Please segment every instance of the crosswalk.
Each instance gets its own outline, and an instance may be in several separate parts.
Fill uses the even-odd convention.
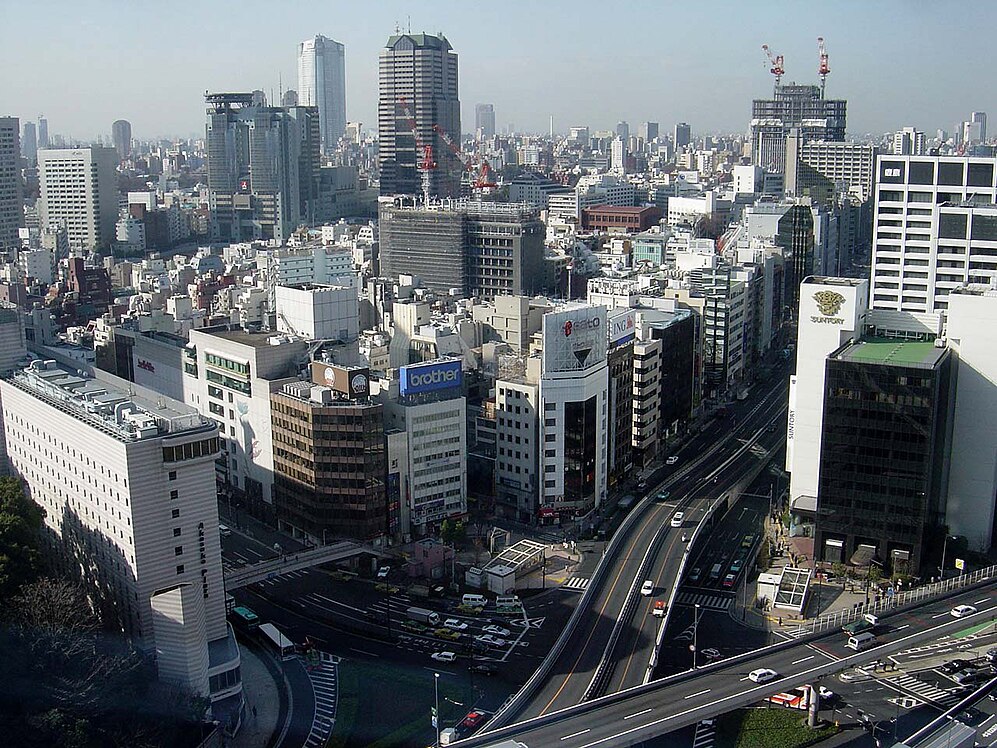
[[[886,679],[886,680],[902,689],[912,693],[924,700],[945,707],[952,707],[960,698],[958,691],[964,690],[960,687],[950,690],[942,690],[911,675],[903,674]]]
[[[576,577],[572,577],[563,584],[562,588],[581,592],[586,589],[590,581],[588,578]]]
[[[327,743],[335,722],[337,701],[337,659],[327,653],[321,652],[321,665],[307,672],[312,685],[315,701],[315,710],[309,735],[304,744],[308,748],[319,748]]]
[[[269,586],[279,585],[281,583],[290,579],[298,579],[309,575],[311,571],[310,569],[302,569],[283,573],[260,581],[259,584]]]
[[[715,729],[715,720],[708,720],[703,722],[697,723],[693,743],[693,748],[711,748],[714,746],[716,734]]]
[[[730,607],[734,600],[734,596],[729,594],[683,591],[681,591],[676,598],[676,605],[680,606],[691,607],[697,604],[704,609],[722,611],[726,611]]]

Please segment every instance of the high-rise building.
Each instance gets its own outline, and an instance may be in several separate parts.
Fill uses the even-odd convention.
[[[626,142],[629,140],[630,134],[630,127],[628,123],[624,121],[621,121],[616,124],[615,129],[616,137]]]
[[[297,106],[299,105],[299,99],[297,91],[293,89],[289,89],[284,91],[281,97],[281,106],[285,107],[285,108]]]
[[[458,57],[446,37],[423,34],[396,34],[389,38],[379,57],[379,93],[378,116],[380,175],[380,191],[382,195],[421,194],[423,190],[418,165],[424,156],[423,148],[431,146],[436,168],[428,172],[429,194],[440,197],[456,197],[459,193],[463,165],[446,143],[439,130],[455,141],[460,141],[460,105],[458,93]]]
[[[380,274],[393,278],[403,273],[419,276],[425,286],[443,292],[456,288],[464,296],[477,296],[489,300],[500,294],[531,295],[540,291],[545,230],[536,208],[529,205],[464,200],[453,203],[405,204],[401,201],[380,205],[379,238]]]
[[[99,146],[90,146],[85,148],[65,149],[39,149],[38,162],[40,186],[40,220],[43,228],[65,226],[71,249],[86,250],[109,247],[114,238],[118,212],[117,173],[118,158],[115,149]]]
[[[782,248],[785,261],[785,303],[789,308],[794,317],[800,306],[800,285],[803,280],[814,272],[815,237],[814,226],[814,215],[808,200],[803,199],[788,209],[779,220],[775,243]]]
[[[997,158],[937,156],[879,156],[877,164],[876,198],[873,237],[871,305],[875,308],[924,313],[944,312],[948,304],[947,296],[954,289],[967,283],[990,283],[997,279],[997,258],[990,246],[997,238]]]
[[[97,379],[57,365],[55,361],[38,361],[1,379],[4,430],[12,469],[24,481],[29,497],[45,510],[43,546],[51,566],[80,581],[97,607],[143,650],[156,653],[156,668],[164,681],[177,681],[198,695],[218,701],[241,692],[239,649],[226,622],[217,497],[214,476],[219,446],[218,425],[189,406],[99,371]]]
[[[925,139],[925,133],[913,127],[905,127],[894,134],[892,144],[891,151],[893,155],[924,155]]]
[[[659,137],[659,123],[655,122],[646,122],[641,125],[640,132],[641,137],[644,139],[645,143],[649,143]]]
[[[48,148],[50,144],[47,119],[39,115],[38,124],[38,148]]]
[[[346,118],[345,46],[324,36],[319,35],[298,44],[298,105],[316,107],[318,111],[322,153],[328,154],[335,150],[345,130]]]
[[[15,117],[0,117],[0,250],[8,250],[20,246],[19,229],[23,224],[22,191],[20,169],[21,148],[19,119]]]
[[[213,236],[222,241],[245,241],[257,239],[285,241],[298,226],[308,222],[314,203],[320,171],[318,109],[304,106],[286,108],[253,105],[254,95],[247,93],[207,94],[207,176]]]
[[[21,148],[22,157],[31,165],[35,163],[37,159],[38,142],[36,125],[32,122],[25,122],[22,129]]]
[[[978,125],[979,129],[979,138],[981,143],[985,143],[987,139],[987,114],[984,112],[972,112],[970,121]]]
[[[674,142],[675,149],[687,146],[691,143],[691,126],[687,123],[681,122],[674,125],[674,134],[673,136]]]
[[[119,161],[124,161],[131,155],[132,147],[132,134],[130,122],[124,119],[115,121],[112,125],[112,134],[113,144],[118,154]]]
[[[494,104],[477,104],[475,108],[475,134],[483,139],[489,139],[494,137],[496,130]]]
[[[818,140],[841,142],[845,140],[846,114],[846,100],[825,99],[820,85],[799,85],[793,83],[776,85],[772,99],[753,100],[751,126],[752,152],[753,163],[771,171],[784,172],[786,139],[793,128],[798,128],[803,142]]]
[[[797,129],[793,129],[786,139],[785,168],[785,194],[796,196],[809,196],[822,202],[827,201],[843,188],[859,197],[863,201],[871,199],[874,168],[875,150],[874,146],[847,142],[812,141],[804,142]]]

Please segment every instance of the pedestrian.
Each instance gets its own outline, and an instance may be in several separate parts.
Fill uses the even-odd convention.
[[[257,717],[257,709],[255,705],[252,708],[252,713],[255,720]]]

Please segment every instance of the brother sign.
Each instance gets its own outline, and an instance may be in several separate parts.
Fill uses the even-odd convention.
[[[440,362],[401,367],[400,394],[409,395],[424,393],[442,389],[461,386],[462,380],[462,368],[460,359]]]

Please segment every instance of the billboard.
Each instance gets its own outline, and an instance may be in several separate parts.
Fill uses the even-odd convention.
[[[400,367],[399,371],[400,381],[400,393],[405,396],[430,392],[450,388],[462,386],[462,364],[459,358]]]
[[[607,315],[605,307],[585,305],[562,311],[547,313],[543,318],[543,366],[545,374],[584,371],[605,361],[607,348]]]
[[[311,365],[312,382],[316,384],[330,387],[335,391],[353,398],[366,397],[369,393],[369,369],[365,367],[344,367],[313,361]]]
[[[607,328],[608,342],[611,347],[622,345],[634,339],[636,331],[636,317],[637,311],[634,309],[625,309],[623,310],[614,310],[607,314],[608,322]]]

